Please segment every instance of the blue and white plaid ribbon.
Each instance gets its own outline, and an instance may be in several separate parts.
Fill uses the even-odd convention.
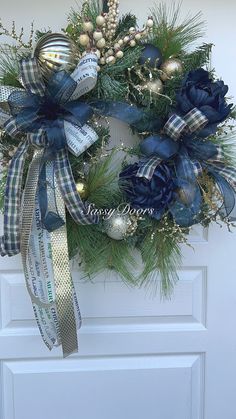
[[[166,123],[163,128],[164,133],[169,137],[176,141],[183,135],[194,132],[201,129],[206,125],[208,121],[201,111],[196,108],[194,108],[183,117],[176,114],[171,115],[171,116]],[[160,164],[162,160],[154,155],[142,163],[136,175],[138,177],[143,177],[149,180],[151,179],[155,171],[156,167]],[[194,169],[196,172],[201,173],[201,170],[199,166],[194,165]]]
[[[6,185],[4,205],[4,233],[0,243],[1,256],[7,255],[12,256],[23,251],[24,242],[29,247],[32,221],[27,220],[26,216],[27,210],[27,204],[34,210],[37,191],[37,183],[41,166],[34,165],[34,156],[28,171],[35,176],[36,188],[30,195],[28,189],[32,183],[28,176],[25,187],[27,192],[24,200],[22,193],[22,182],[25,162],[30,148],[47,150],[48,140],[46,131],[39,127],[36,131],[27,133],[26,140],[22,141],[11,161],[9,167]],[[57,200],[62,196],[66,207],[75,221],[81,224],[98,223],[98,216],[93,216],[89,214],[77,191],[69,161],[66,148],[55,152],[52,162],[56,179],[60,192],[57,196]],[[12,104],[6,94],[8,88],[4,87],[4,100],[9,103],[11,115],[4,115],[4,128],[9,135],[17,138],[22,136],[25,132],[25,127],[29,126],[31,115],[26,113],[24,118],[17,118],[18,107],[14,104],[19,104],[19,110],[21,105],[22,88],[18,95],[18,88],[13,92],[9,87],[9,98],[13,94],[15,100]],[[27,93],[43,97],[46,89],[39,67],[35,58],[21,61],[21,69],[20,79]],[[31,272],[27,262],[28,249],[24,250],[23,264],[27,282],[27,286],[34,306],[41,307],[41,320],[37,318],[42,337],[46,336],[43,329],[44,318],[57,299],[53,302],[46,303],[40,300],[38,296],[29,285]],[[75,325],[75,320],[71,319],[74,315],[70,312],[70,322],[66,327],[66,318],[62,318],[64,334],[58,335],[58,342],[62,341],[63,352],[65,356],[77,350],[76,331],[70,330],[70,324]],[[87,91],[94,87],[94,78],[96,74],[94,64],[92,71],[88,71],[88,85],[86,85],[86,77],[82,78],[83,85],[80,89],[79,82],[75,84],[77,95],[80,90]],[[73,96],[74,101],[75,89],[59,91],[60,99],[66,102]],[[67,301],[74,305],[73,287],[70,286],[71,297],[67,292]],[[74,336],[74,342],[68,345],[65,341],[67,335]],[[91,139],[91,128],[87,148],[97,139],[96,134]],[[86,145],[86,138],[83,137],[83,152]],[[33,202],[26,202],[27,196],[31,196]],[[34,220],[35,214],[28,214],[28,218]],[[38,168],[38,172],[33,174],[33,165]],[[69,266],[64,269],[69,276]],[[73,119],[73,128],[76,129],[75,123]],[[67,243],[59,244],[67,247]],[[81,127],[79,122],[78,126],[81,133]],[[22,201],[24,205],[22,214]],[[46,164],[44,159],[41,164]],[[75,309],[79,314],[79,308]],[[47,253],[45,248],[43,254]],[[58,323],[57,314],[55,317]],[[60,319],[60,311],[58,306],[59,314]]]
[[[178,140],[183,134],[192,133],[197,131],[203,128],[208,122],[208,120],[202,112],[198,108],[194,108],[183,117],[176,114],[171,115],[171,116],[165,124],[163,129],[166,135],[170,136],[174,140]]]
[[[149,180],[152,178],[156,168],[162,161],[163,160],[157,157],[151,157],[150,159],[146,160],[145,160],[141,163],[139,168],[136,174],[136,177],[145,178],[148,180]]]

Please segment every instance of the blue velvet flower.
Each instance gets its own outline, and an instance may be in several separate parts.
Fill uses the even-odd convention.
[[[120,173],[120,184],[125,193],[127,199],[132,207],[138,209],[153,209],[153,212],[151,216],[159,220],[163,215],[174,198],[174,192],[176,188],[174,181],[174,174],[172,168],[165,163],[162,163],[156,167],[152,178],[150,181],[144,178],[138,177],[136,175],[140,167],[140,163],[136,163],[128,166]]]
[[[228,91],[228,86],[225,85],[223,81],[218,80],[214,81],[209,77],[209,73],[201,68],[190,72],[189,72],[184,79],[180,90],[176,97],[177,103],[177,110],[183,114],[187,113],[195,107],[199,109],[207,118],[209,122],[205,128],[200,131],[199,136],[205,137],[216,132],[217,126],[218,124],[226,119],[231,110],[232,104],[227,105],[225,98],[225,96]]]

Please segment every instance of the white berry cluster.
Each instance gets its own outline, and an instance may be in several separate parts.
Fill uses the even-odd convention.
[[[135,47],[139,41],[147,36],[153,27],[153,18],[149,17],[142,30],[130,26],[128,33],[124,37],[115,36],[118,23],[119,9],[119,0],[109,0],[108,5],[109,9],[107,13],[103,13],[96,17],[96,25],[95,29],[92,22],[88,20],[83,21],[83,31],[79,37],[79,43],[87,50],[85,51],[92,50],[98,55],[100,65],[111,64],[111,65],[115,63],[117,59],[121,59],[124,54],[123,49],[128,46],[131,47]]]

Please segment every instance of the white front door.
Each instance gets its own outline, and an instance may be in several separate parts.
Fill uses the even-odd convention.
[[[80,353],[63,361],[59,348],[50,353],[43,344],[36,326],[18,258],[1,260],[0,284],[1,288],[1,329],[0,333],[1,387],[2,401],[0,419],[67,419],[121,419],[204,419],[236,419],[235,395],[236,381],[236,266],[235,257],[236,235],[214,226],[207,232],[197,228],[193,230],[192,237],[195,253],[190,247],[184,250],[184,267],[179,271],[180,279],[171,301],[160,301],[159,296],[152,297],[144,290],[129,289],[117,279],[107,274],[105,285],[103,275],[90,284],[80,281],[78,273],[74,275],[84,321],[80,334]]]
[[[183,268],[179,271],[180,280],[175,289],[172,300],[160,301],[159,295],[154,296],[143,289],[129,289],[111,273],[102,275],[91,283],[81,281],[79,272],[74,272],[74,278],[79,298],[83,319],[83,326],[80,332],[79,354],[63,360],[59,348],[49,352],[42,342],[34,320],[30,300],[27,294],[19,257],[0,259],[0,382],[1,386],[0,419],[179,419],[236,419],[235,393],[236,383],[236,260],[235,256],[236,234],[230,234],[225,227],[213,226],[207,232],[199,227],[194,228],[191,237],[191,242],[195,249],[183,247]],[[227,55],[235,27],[226,22],[235,16],[236,6],[229,0],[220,3],[214,2],[214,17],[212,13],[213,2],[202,0],[197,2],[185,0],[182,8],[198,10],[202,8],[209,22],[211,41],[216,43],[220,40],[214,56],[218,72],[232,85],[236,94],[236,85],[227,63],[233,66],[233,57]],[[54,0],[49,3],[45,0],[41,1],[36,12],[38,26],[58,25],[55,9],[58,3]],[[143,17],[152,1],[140,2],[138,9],[135,0],[130,0],[121,4],[122,11],[131,9]],[[6,2],[0,13],[8,19],[12,14],[12,4]],[[23,0],[30,7],[24,11],[24,23],[31,20],[32,9],[30,0]],[[14,18],[21,10],[21,3],[14,2]],[[68,10],[71,1],[64,1],[64,10]],[[40,16],[42,8],[48,12]],[[60,15],[60,26],[63,20]]]

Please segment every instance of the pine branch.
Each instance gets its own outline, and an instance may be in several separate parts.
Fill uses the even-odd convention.
[[[132,273],[136,266],[136,262],[133,256],[132,257],[130,246],[124,241],[116,241],[111,239],[100,231],[100,227],[92,225],[88,226],[76,225],[69,217],[67,225],[69,249],[70,257],[75,256],[79,250],[82,262],[80,265],[87,277],[93,277],[97,274],[107,269],[111,269],[118,273],[127,284],[134,285],[136,281],[135,277]]]
[[[199,47],[191,53],[187,54],[186,53],[181,56],[181,60],[182,60],[184,64],[184,68],[186,72],[199,68],[203,67],[209,64],[213,44],[206,44],[204,43]]]
[[[223,159],[224,159],[223,163],[227,166],[236,166],[236,146],[235,142],[236,136],[236,131],[235,126],[231,125],[223,125],[218,128],[217,134],[213,136],[209,138],[209,139],[217,145],[221,145],[223,154]]]
[[[104,73],[112,75],[112,77],[119,76],[117,75],[122,75],[124,71],[133,66],[137,63],[142,51],[143,47],[141,46],[135,46],[137,47],[125,49],[123,58],[116,61],[116,63],[110,66],[105,66],[103,70],[105,72]]]
[[[114,203],[119,203],[120,197],[120,193],[118,185],[119,174],[120,170],[120,165],[115,165],[114,156],[113,152],[109,157],[105,158],[91,166],[88,175],[87,179],[88,197],[90,202],[94,203],[96,207],[100,207],[110,208],[116,204]]]
[[[172,56],[178,56],[181,52],[186,50],[190,45],[198,39],[203,36],[205,23],[202,19],[202,13],[200,12],[193,16],[189,15],[181,22],[180,17],[181,3],[173,3],[168,7],[166,3],[162,3],[151,11],[154,18],[153,43],[155,45],[161,49],[164,59],[166,59]]]
[[[159,223],[152,220],[149,221],[148,231],[143,238],[137,245],[141,253],[144,265],[143,271],[140,277],[140,284],[146,286],[155,285],[154,278],[155,274],[160,274],[160,287],[161,295],[167,297],[170,295],[174,285],[178,279],[177,270],[181,264],[181,253],[179,243],[185,241],[184,234],[178,226],[175,226],[165,218]]]
[[[101,14],[102,10],[102,8],[99,0],[90,0],[88,1],[84,1],[82,5],[78,10],[73,8],[71,10],[68,16],[68,24],[65,30],[65,31],[74,41],[78,41],[79,36],[83,30],[82,26],[85,19],[90,20],[93,24],[95,28],[96,26],[96,17]]]
[[[130,13],[126,13],[128,14],[123,15],[121,19],[119,21],[116,31],[115,37],[121,37],[122,35],[127,33],[130,27],[136,27],[137,23],[137,19],[136,16]]]
[[[4,208],[4,203],[5,191],[7,176],[7,170],[2,170],[1,174],[0,185],[0,211],[2,212]]]
[[[20,59],[27,55],[26,53],[22,51],[20,52],[16,47],[8,45],[1,45],[0,48],[0,84],[5,85],[17,87],[22,87],[18,79],[19,73],[19,63]]]
[[[98,98],[101,98],[113,100],[123,100],[127,97],[128,93],[128,88],[126,82],[117,80],[109,75],[110,74],[105,74],[101,73],[99,78],[98,79],[97,85],[96,90],[97,88],[97,94]]]

